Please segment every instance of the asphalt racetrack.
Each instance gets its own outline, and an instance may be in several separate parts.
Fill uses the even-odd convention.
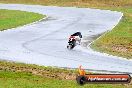
[[[19,27],[13,29],[0,32],[0,56],[1,60],[13,61],[31,64],[35,64],[39,65],[50,66],[64,67],[71,68],[78,68],[80,64],[81,65],[86,69],[101,70],[113,71],[122,72],[132,73],[132,61],[122,58],[105,54],[96,52],[89,48],[90,47],[78,46],[76,47],[72,50],[67,50],[66,46],[67,46],[68,37],[73,33],[77,31],[83,32],[82,33],[82,35],[87,38],[86,40],[82,40],[83,42],[87,41],[91,42],[91,36],[96,36],[105,32],[112,29],[120,20],[123,14],[119,12],[110,11],[106,10],[93,9],[85,8],[65,7],[45,6],[36,5],[10,4],[0,4],[0,9],[4,9],[19,10],[33,12],[47,15],[47,18],[35,23]]]

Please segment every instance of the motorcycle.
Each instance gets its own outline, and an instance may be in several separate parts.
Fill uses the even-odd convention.
[[[68,46],[67,44],[67,49],[71,50],[72,49],[76,46],[76,40],[74,36],[71,36],[69,39]]]

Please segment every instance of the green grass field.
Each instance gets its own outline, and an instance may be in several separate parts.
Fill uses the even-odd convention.
[[[108,85],[109,84],[105,85],[102,84],[98,85],[100,84],[93,85],[95,84],[87,84],[83,86],[79,86],[76,82],[77,81],[67,80],[61,80],[52,78],[51,80],[51,78],[47,78],[39,76],[32,75],[31,73],[19,72],[2,71],[1,71],[0,72],[0,88],[125,88],[125,86],[119,85],[113,85],[115,84],[111,85],[110,84]]]
[[[74,6],[81,7],[79,6],[92,7],[106,7],[110,6],[108,7],[123,6],[131,6],[132,5],[132,1],[130,0],[119,0],[121,1],[117,0],[0,0],[1,3],[17,3],[22,4],[20,3],[27,4],[36,4],[45,5],[49,5],[64,6]]]
[[[71,80],[67,80],[59,75],[65,76],[65,74],[70,77],[71,76],[77,74],[77,71],[73,70],[70,70],[55,68],[41,66],[33,65],[18,63],[10,62],[0,61],[0,88],[127,88],[132,88],[132,85],[118,84],[87,84],[83,86],[78,85],[76,82],[75,78],[74,78]],[[53,75],[54,73],[54,77]]]
[[[29,12],[22,11],[12,10],[6,10],[2,9],[1,11],[0,9],[0,31],[6,30],[7,29],[16,27],[21,26],[26,24],[31,23],[35,21],[37,21],[45,17],[46,16],[44,16],[40,14]]]

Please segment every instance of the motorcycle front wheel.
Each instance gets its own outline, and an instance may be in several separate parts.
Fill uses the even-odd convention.
[[[72,45],[67,45],[67,49],[71,50],[72,49],[73,49]]]

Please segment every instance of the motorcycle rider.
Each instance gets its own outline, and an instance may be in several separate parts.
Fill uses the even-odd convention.
[[[79,42],[78,43],[80,46],[82,36],[81,32],[78,32],[77,30],[77,32],[71,35],[69,39],[70,41],[70,38],[75,37],[75,40]]]

